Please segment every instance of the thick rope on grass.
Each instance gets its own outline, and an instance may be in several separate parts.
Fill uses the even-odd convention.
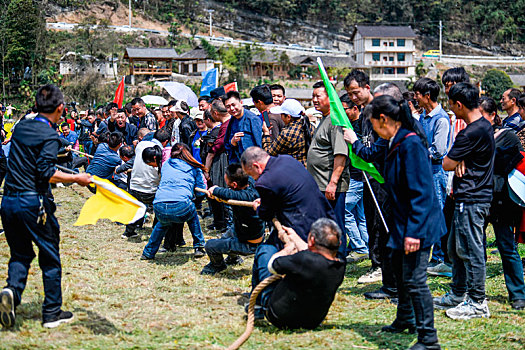
[[[273,275],[263,280],[263,281],[258,284],[252,292],[250,297],[248,309],[247,324],[246,329],[242,335],[233,343],[226,349],[230,350],[234,350],[239,349],[250,336],[253,331],[254,327],[255,315],[255,306],[256,300],[259,294],[268,286],[274,282],[282,278],[282,275]]]

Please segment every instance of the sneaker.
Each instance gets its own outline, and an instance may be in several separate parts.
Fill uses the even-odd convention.
[[[445,310],[453,308],[457,306],[465,301],[465,295],[461,296],[457,296],[451,292],[447,292],[444,296],[440,297],[437,297],[433,298],[434,308],[438,309]]]
[[[211,262],[204,266],[200,273],[202,275],[215,275],[215,274],[225,270],[227,269],[227,265],[223,262],[223,264],[218,266],[211,263]]]
[[[451,278],[452,276],[452,267],[442,262],[433,267],[428,267],[426,272],[430,275],[435,276],[442,276]]]
[[[378,290],[364,293],[365,298],[368,299],[397,299],[397,294],[393,294],[388,292],[381,287]]]
[[[71,322],[74,318],[74,314],[68,311],[63,311],[61,310],[59,314],[55,317],[49,320],[43,322],[43,327],[48,328],[55,328],[59,326],[60,324],[67,323]]]
[[[368,253],[360,253],[353,251],[351,252],[350,252],[346,258],[346,261],[349,263],[354,263],[363,260],[367,259],[369,255]]]
[[[140,260],[152,260],[155,258],[152,258],[148,257],[143,254],[140,256]]]
[[[409,350],[441,350],[440,344],[438,342],[432,343],[430,344],[417,342],[417,343],[410,347]]]
[[[455,320],[468,320],[474,318],[489,318],[490,314],[488,306],[488,303],[486,299],[481,303],[474,302],[472,299],[468,298],[467,300],[455,307],[447,310],[446,313],[447,316]]]
[[[359,278],[357,282],[360,284],[374,283],[382,281],[382,272],[380,268],[379,267],[377,268],[369,270],[366,274],[365,274]]]
[[[230,266],[239,265],[243,263],[243,259],[239,256],[235,255],[237,256],[227,256],[224,261],[225,261],[225,264]]]
[[[197,258],[201,258],[205,256],[206,255],[205,251],[203,247],[198,247],[194,249],[194,257]]]
[[[122,239],[129,239],[138,238],[140,235],[138,233],[134,232],[132,233],[124,232],[121,236]]]
[[[511,307],[516,310],[521,310],[525,309],[525,299],[517,299],[511,303]]]
[[[14,295],[12,290],[9,288],[4,288],[0,294],[0,322],[2,326],[7,328],[12,327],[15,323]]]
[[[254,309],[254,319],[257,320],[262,320],[265,318],[264,314],[264,310],[262,306],[260,305],[255,304]],[[248,314],[249,303],[247,303],[244,305],[245,311],[245,313]]]

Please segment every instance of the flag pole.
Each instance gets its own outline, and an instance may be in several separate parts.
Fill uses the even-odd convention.
[[[59,165],[55,165],[56,168],[61,171],[68,173],[74,174],[78,174],[79,172],[76,171]]]
[[[377,210],[378,210],[380,216],[384,226],[387,233],[390,233],[387,225],[383,215],[376,198],[369,181],[367,176],[365,172],[362,170],[363,175],[365,179],[371,194]]]

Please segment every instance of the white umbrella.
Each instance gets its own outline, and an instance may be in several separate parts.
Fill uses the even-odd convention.
[[[153,105],[167,105],[168,103],[168,101],[164,98],[160,96],[150,95],[145,95],[147,96],[143,96],[142,99],[146,104]]]
[[[181,100],[185,101],[189,106],[194,107],[198,107],[198,99],[197,95],[193,91],[193,90],[184,84],[176,82],[156,82],[156,84],[164,88],[174,99]]]

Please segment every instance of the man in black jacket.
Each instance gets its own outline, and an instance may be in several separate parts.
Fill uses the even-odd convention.
[[[227,265],[237,264],[243,261],[237,255],[250,255],[254,254],[258,246],[262,241],[265,226],[264,223],[253,209],[248,207],[232,206],[234,226],[233,231],[228,231],[222,238],[208,240],[205,245],[205,249],[210,259],[210,263],[203,268],[200,274],[208,274],[212,275],[226,269]],[[240,163],[232,163],[226,168],[225,180],[229,188],[223,188],[214,186],[209,189],[210,198],[216,198],[224,200],[230,200],[253,201],[260,197],[254,186],[254,181],[242,169]],[[223,254],[228,254],[226,261],[223,258]]]
[[[180,119],[179,131],[180,137],[180,142],[186,144],[191,150],[191,135],[196,128],[197,130],[197,126],[193,119],[189,115],[189,108],[186,102],[180,100],[169,110],[176,113],[178,119]]]
[[[241,163],[244,171],[257,180],[255,186],[260,196],[258,200],[254,201],[254,207],[262,220],[270,221],[275,217],[282,225],[292,228],[302,240],[306,242],[312,225],[318,218],[328,218],[335,220],[334,212],[330,204],[317,185],[314,179],[300,162],[287,155],[280,155],[271,158],[263,149],[254,146],[247,149],[241,156]],[[268,262],[273,255],[284,247],[283,241],[275,229],[264,244],[259,245],[254,260],[252,282],[252,288],[271,274],[268,268]],[[259,305],[264,305],[268,297],[268,290],[264,290],[259,297]]]
[[[73,318],[73,313],[62,310],[61,275],[61,265],[59,251],[59,225],[54,213],[56,209],[49,184],[58,182],[67,183],[75,182],[86,187],[91,181],[91,175],[84,173],[75,175],[63,173],[55,169],[59,147],[59,137],[53,125],[59,120],[64,108],[63,96],[59,88],[53,85],[45,85],[38,90],[36,96],[36,104],[39,114],[32,120],[25,120],[19,123],[12,136],[7,173],[1,207],[1,215],[7,241],[10,248],[11,256],[8,267],[7,287],[3,289],[0,295],[0,323],[5,327],[12,327],[15,322],[15,309],[21,302],[21,297],[26,285],[30,265],[35,256],[33,249],[33,242],[39,248],[39,264],[42,271],[45,298],[42,307],[43,327],[53,328],[64,322],[70,322]]]

